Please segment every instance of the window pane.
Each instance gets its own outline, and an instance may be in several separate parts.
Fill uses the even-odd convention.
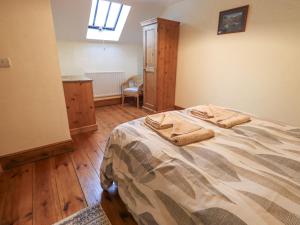
[[[89,25],[92,26],[93,24],[94,17],[95,13],[96,6],[97,4],[97,0],[93,0],[92,3],[90,16],[89,21]]]
[[[109,7],[110,2],[106,1],[100,0],[98,5],[98,9],[96,19],[95,26],[103,27],[105,22]]]
[[[109,13],[108,19],[106,25],[107,28],[114,28],[121,8],[121,4],[117,3],[112,3]]]

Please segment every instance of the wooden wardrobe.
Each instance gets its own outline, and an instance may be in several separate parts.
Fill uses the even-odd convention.
[[[177,57],[179,34],[179,29],[180,23],[175,21],[168,20],[160,18],[156,18],[154,19],[148,20],[141,23],[143,30],[144,60],[144,102],[143,107],[148,110],[155,112],[160,112],[174,109],[175,101],[176,74],[177,66]]]

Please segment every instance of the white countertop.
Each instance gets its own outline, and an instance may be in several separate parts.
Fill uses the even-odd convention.
[[[87,81],[91,81],[93,80],[85,76],[81,75],[69,75],[67,76],[62,76],[62,81],[65,82],[82,82]]]

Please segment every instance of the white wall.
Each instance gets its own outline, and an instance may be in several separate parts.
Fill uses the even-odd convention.
[[[54,30],[50,4],[50,0],[27,0],[25,1],[13,0],[1,1],[0,13],[1,17],[0,22],[1,31],[0,40],[0,51],[1,57],[10,57],[12,61],[12,67],[7,69],[0,69],[0,105],[1,109],[0,114],[0,156],[15,153],[21,151],[70,139],[66,110],[58,60]]]
[[[200,104],[211,103],[231,107],[256,114],[260,116],[277,120],[300,126],[300,30],[300,1],[292,0],[186,0],[172,5],[164,12],[163,17],[180,21],[182,22],[180,37],[176,94],[176,105],[186,107]],[[240,6],[250,4],[249,15],[246,32],[217,36],[218,17],[220,11]]]
[[[84,74],[86,72],[111,71],[124,71],[128,77],[133,74],[142,74],[143,61],[142,38],[142,28],[140,24],[141,21],[160,15],[164,8],[160,1],[148,0],[142,1],[128,0],[121,2],[132,6],[131,10],[120,38],[120,42],[107,42],[87,40],[86,37],[91,4],[91,0],[51,0],[55,27],[58,44],[59,58],[62,75]]]
[[[87,72],[101,72],[118,71],[125,72],[127,76],[138,74],[142,74],[142,67],[143,63],[142,61],[143,55],[142,46],[140,45],[119,44],[107,43],[92,43],[80,42],[58,41],[59,58],[61,67],[62,75],[82,75]]]

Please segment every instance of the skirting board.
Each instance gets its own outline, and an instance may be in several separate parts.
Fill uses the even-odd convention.
[[[145,106],[143,106],[142,109],[151,114],[156,113],[156,111]]]
[[[174,108],[177,110],[184,110],[185,108],[178,106],[175,105]]]
[[[174,105],[174,108],[168,109],[164,111],[180,110],[184,110],[185,108],[178,106]],[[149,108],[145,106],[141,107],[146,111],[150,113],[159,113],[157,112],[156,111]]]
[[[99,98],[95,98],[94,101],[95,107],[100,107],[114,105],[121,104],[122,100],[121,96],[109,96],[111,97]]]
[[[78,128],[71,129],[70,131],[71,135],[76,135],[82,133],[93,131],[98,130],[98,126],[97,124],[93,124],[95,125],[86,126]]]
[[[35,148],[16,153],[0,157],[0,163],[3,169],[5,170],[25,164],[44,159],[60,154],[61,154],[75,150],[74,149],[72,140],[68,140],[66,141],[60,142]]]

